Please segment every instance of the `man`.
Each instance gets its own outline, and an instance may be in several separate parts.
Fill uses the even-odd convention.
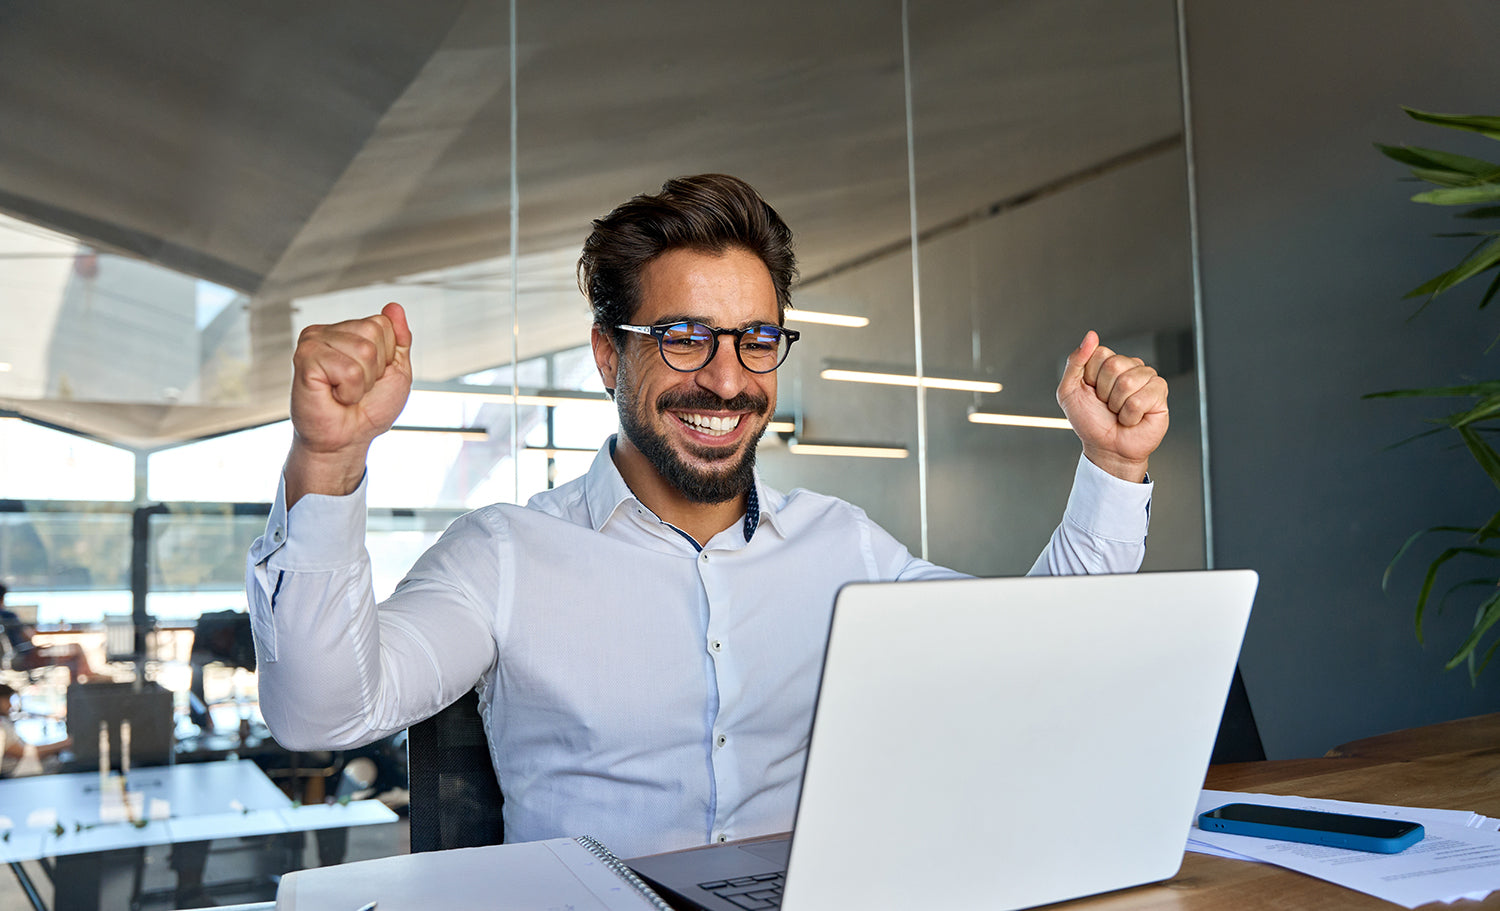
[[[37,645],[33,640],[35,629],[22,621],[19,615],[5,607],[5,599],[9,589],[0,583],[0,622],[12,650],[11,667],[17,670],[34,670],[50,666],[66,666],[71,673],[73,681],[81,683],[97,675],[82,647],[76,643],[65,643],[58,645]]]
[[[621,432],[605,443],[588,475],[518,505],[487,506],[456,521],[377,611],[364,550],[364,460],[370,441],[392,425],[410,390],[412,337],[401,306],[389,304],[379,316],[304,330],[294,356],[293,441],[266,533],[250,550],[247,584],[260,667],[261,705],[273,733],[289,748],[341,748],[370,740],[429,716],[477,684],[505,806],[506,838],[519,841],[588,831],[624,857],[787,829],[792,823],[832,601],[843,582],[959,575],[921,560],[847,502],[801,490],[785,494],[763,485],[754,471],[755,445],[776,406],[776,370],[797,335],[781,327],[795,268],[789,231],[774,210],[737,178],[708,175],[669,181],[658,196],[638,196],[596,222],[579,263],[580,283],[593,307],[592,346],[598,368],[619,409]],[[1150,489],[1144,470],[1167,425],[1166,384],[1147,366],[1103,349],[1091,332],[1070,357],[1058,396],[1085,446],[1068,512],[1033,572],[1133,571],[1142,557]]]
[[[0,684],[0,779],[40,773],[43,769],[40,763],[72,747],[71,737],[49,744],[33,745],[23,741],[17,733],[11,718],[16,691],[8,685]]]

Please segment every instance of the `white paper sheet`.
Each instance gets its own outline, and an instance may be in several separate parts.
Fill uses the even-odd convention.
[[[1205,812],[1227,803],[1240,802],[1394,818],[1422,823],[1427,831],[1423,841],[1399,853],[1389,855],[1205,831],[1194,826],[1189,836],[1188,850],[1276,864],[1410,908],[1436,901],[1449,902],[1464,898],[1481,899],[1500,887],[1500,834],[1496,830],[1496,821],[1471,812],[1403,807],[1273,795],[1204,790],[1195,813]]]

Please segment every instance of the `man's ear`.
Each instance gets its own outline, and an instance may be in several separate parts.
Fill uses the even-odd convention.
[[[616,383],[620,353],[613,341],[602,327],[596,323],[591,328],[591,345],[599,374],[607,391],[613,399],[613,393]]]

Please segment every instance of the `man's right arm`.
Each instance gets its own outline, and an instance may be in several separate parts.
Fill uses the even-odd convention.
[[[458,583],[404,584],[381,611],[376,609],[365,547],[364,465],[371,441],[391,427],[405,405],[411,386],[410,333],[402,307],[390,303],[378,316],[304,329],[295,351],[291,403],[293,441],[265,535],[253,544],[247,562],[246,586],[257,650],[262,712],[276,739],[291,749],[345,748],[374,740],[435,712],[470,687],[493,661],[494,644],[482,607],[492,601]]]
[[[482,524],[460,520],[378,610],[372,593],[370,564],[364,541],[366,507],[363,483],[349,496],[307,495],[290,511],[279,491],[265,534],[251,546],[246,577],[263,715],[277,741],[292,749],[344,749],[370,742],[431,715],[470,689],[494,661],[493,594],[499,586],[495,543]]]

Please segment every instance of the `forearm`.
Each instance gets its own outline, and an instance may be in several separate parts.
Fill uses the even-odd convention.
[[[1085,459],[1081,458],[1063,519],[1030,571],[1029,575],[1055,575],[1135,572],[1144,558],[1152,486],[1148,483],[1133,483],[1110,475]]]
[[[265,536],[252,546],[247,568],[247,588],[257,652],[262,714],[276,739],[290,749],[341,749],[368,743],[430,715],[472,686],[493,658],[493,639],[462,591],[413,584],[378,610],[371,586],[369,560],[363,546],[363,492],[350,498],[309,497],[291,514],[277,500]]]

